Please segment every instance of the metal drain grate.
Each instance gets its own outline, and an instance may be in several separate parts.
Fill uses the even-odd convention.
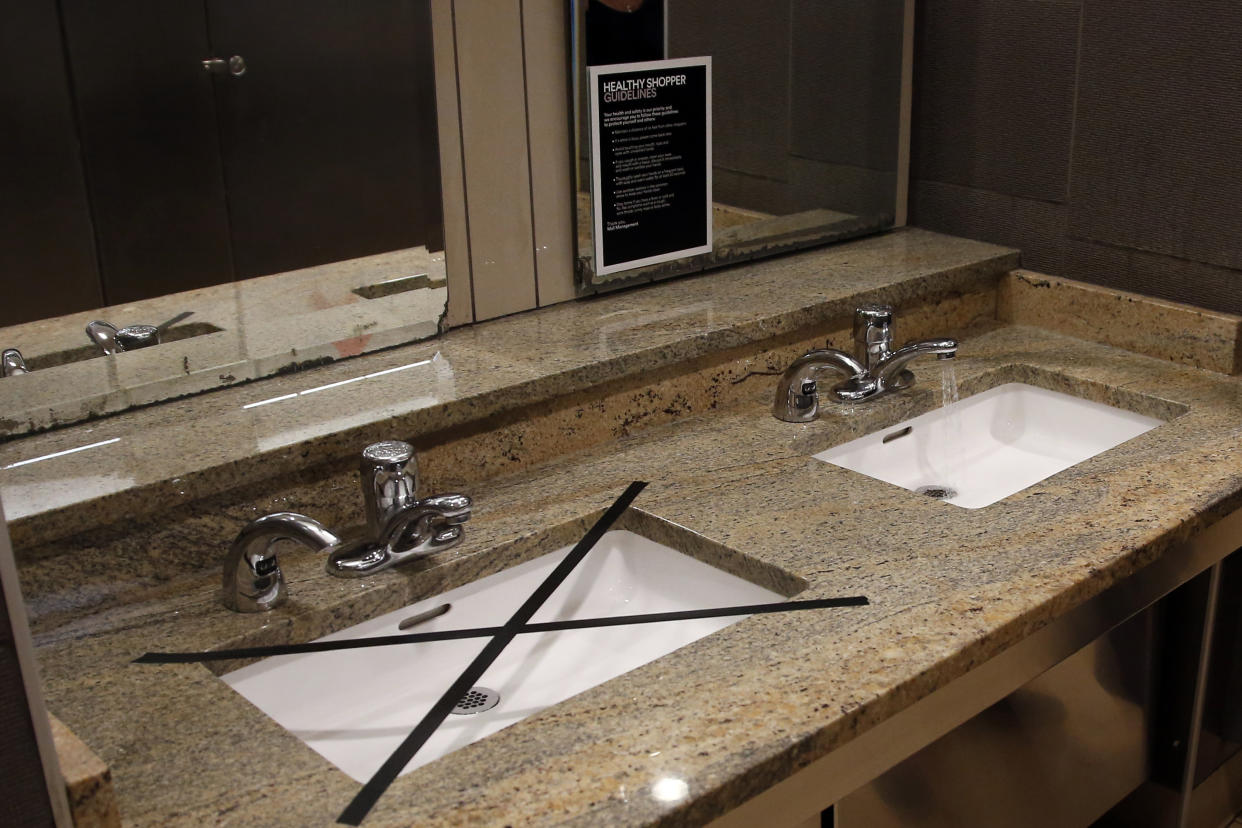
[[[957,496],[958,492],[954,489],[950,487],[941,485],[927,485],[918,487],[915,491],[918,494],[944,500],[950,499]]]
[[[460,715],[473,715],[492,709],[499,703],[500,695],[496,690],[480,686],[470,688],[450,713]]]

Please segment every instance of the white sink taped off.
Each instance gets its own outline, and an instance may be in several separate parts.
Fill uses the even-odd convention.
[[[355,780],[366,782],[491,639],[479,638],[272,657],[223,676],[225,682]],[[499,692],[499,705],[476,715],[451,715],[402,771],[407,772],[581,692],[741,620],[742,616],[518,635],[476,684]],[[785,597],[624,529],[608,531],[535,615],[532,622],[637,614],[786,601]],[[571,549],[567,547],[318,640],[331,640],[400,634],[399,621],[448,602],[451,611],[403,632],[425,632],[503,625]]]
[[[929,489],[946,501],[965,508],[978,508],[994,503],[1162,424],[1161,420],[1025,384],[1008,383],[817,454],[814,458],[914,491]]]

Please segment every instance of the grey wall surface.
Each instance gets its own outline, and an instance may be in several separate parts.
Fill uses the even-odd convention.
[[[920,0],[917,21],[910,222],[921,227],[1022,248],[1024,266],[1053,274],[1242,314],[1242,73],[1242,14],[1233,0]]]

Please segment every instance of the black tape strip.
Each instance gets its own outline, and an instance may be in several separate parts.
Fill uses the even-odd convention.
[[[339,823],[358,826],[405,766],[441,724],[468,689],[473,686],[539,608],[580,562],[608,529],[648,484],[641,481],[634,481],[629,486],[554,570],[527,599],[504,626],[504,630],[495,636],[358,793],[337,819]]]
[[[494,636],[503,631],[503,627],[482,627],[454,630],[284,645],[277,645],[198,652],[147,653],[132,662],[145,664],[190,663],[321,652]],[[789,612],[816,609],[868,605],[866,596],[847,596],[843,597],[701,609],[541,622],[522,626],[516,633],[523,634],[651,623],[756,614]]]
[[[146,664],[177,663],[189,663],[296,654],[312,653],[393,645],[474,638],[494,635],[502,631],[501,626],[431,632],[402,634],[332,641],[322,641],[283,645],[272,645],[197,652],[147,653],[135,659],[131,663]]]
[[[745,605],[721,608],[712,608],[652,613],[584,619],[575,619],[529,624],[521,629],[520,633],[546,632],[590,628],[630,625],[744,615],[777,613],[847,606],[862,606],[870,603],[864,595],[846,597]]]

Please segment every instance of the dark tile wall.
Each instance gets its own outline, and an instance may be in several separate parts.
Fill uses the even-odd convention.
[[[910,222],[918,226],[1022,248],[1025,267],[1224,311],[1242,313],[1242,110],[1242,14],[1233,0],[920,0],[917,20]]]

